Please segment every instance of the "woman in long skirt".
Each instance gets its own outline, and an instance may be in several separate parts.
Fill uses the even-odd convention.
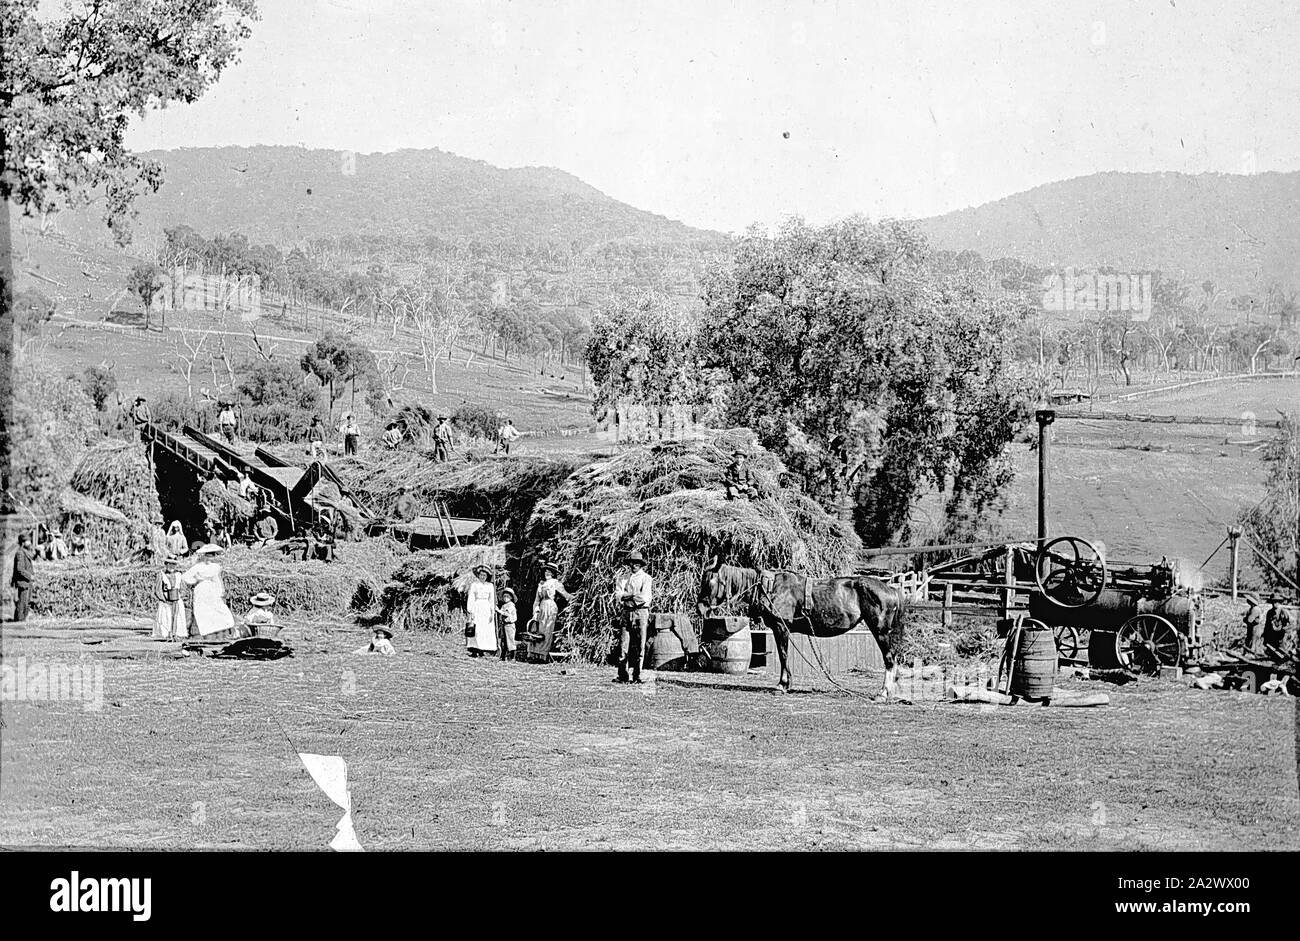
[[[566,602],[570,600],[570,596],[558,578],[558,569],[549,562],[542,566],[543,578],[537,589],[533,617],[536,625],[531,629],[541,638],[537,640],[529,639],[529,659],[546,659],[551,650],[558,612],[557,598],[563,598]]]
[[[181,576],[182,583],[193,587],[192,598],[192,611],[195,630],[203,639],[220,639],[215,636],[225,632],[234,633],[234,617],[224,601],[224,588],[221,576],[221,566],[216,557],[223,551],[219,546],[208,544],[196,550],[198,561]]]
[[[477,657],[497,650],[496,624],[496,605],[495,588],[491,579],[491,571],[485,564],[474,568],[473,578],[467,591],[466,611],[467,625],[466,645],[471,655]]]
[[[164,563],[164,567],[158,578],[155,593],[158,603],[155,626],[153,635],[154,639],[185,639],[188,635],[188,629],[185,604],[180,591],[181,579],[178,560],[169,556]]]

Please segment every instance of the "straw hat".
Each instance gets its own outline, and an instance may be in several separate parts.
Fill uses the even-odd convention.
[[[544,573],[549,572],[558,576],[559,570],[558,568],[554,563],[548,562],[542,562],[539,569]]]
[[[501,595],[504,600],[507,596],[513,600],[517,598],[517,596],[513,589],[507,587],[502,590]]]
[[[388,629],[380,627],[373,630],[373,634],[376,636],[381,636],[386,639],[391,639],[393,635]]]
[[[222,552],[222,547],[211,543],[208,543],[195,550],[194,554],[199,555],[207,555],[218,554]]]
[[[267,607],[274,604],[275,597],[266,592],[260,592],[250,597],[249,601],[251,605],[259,607]]]
[[[167,555],[163,561],[165,567],[179,567],[180,561],[175,555]]]
[[[644,564],[645,560],[641,553],[636,550],[632,550],[624,555],[624,561],[629,564],[639,563]]]
[[[484,573],[489,577],[491,576],[492,572],[491,568],[485,564],[477,564],[472,570],[473,574]]]

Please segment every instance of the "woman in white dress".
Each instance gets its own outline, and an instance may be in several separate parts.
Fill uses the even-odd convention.
[[[496,593],[491,577],[491,570],[485,565],[475,566],[472,580],[467,591],[466,609],[467,627],[466,645],[471,656],[478,657],[497,650],[496,613]]]
[[[530,625],[529,654],[530,659],[537,659],[545,662],[551,651],[558,613],[558,598],[562,598],[568,603],[570,596],[558,578],[558,569],[550,563],[546,563],[541,566],[543,577],[538,586],[535,599],[533,618],[535,626]]]
[[[203,638],[212,639],[212,635],[225,631],[233,631],[235,622],[232,614],[224,600],[224,588],[221,576],[221,566],[217,558],[223,552],[219,546],[207,544],[196,551],[197,562],[181,576],[182,583],[193,587],[192,602],[192,618],[196,632]]]

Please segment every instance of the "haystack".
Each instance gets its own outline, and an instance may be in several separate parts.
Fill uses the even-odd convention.
[[[94,559],[125,559],[138,548],[141,532],[148,532],[152,519],[161,513],[154,477],[143,444],[108,438],[87,452],[74,471],[70,483],[72,490],[63,496],[61,523],[66,537],[79,524],[87,541],[88,553]]]
[[[339,543],[333,563],[290,561],[274,549],[235,547],[221,556],[223,583],[228,604],[238,617],[248,610],[248,597],[264,590],[276,596],[275,611],[288,617],[335,620],[372,610],[399,559],[399,549],[388,540],[369,540],[359,543]],[[157,604],[153,594],[158,566],[131,564],[109,566],[76,560],[39,566],[31,603],[35,613],[64,618],[152,615]],[[182,560],[182,572],[193,560]]]
[[[123,513],[132,522],[147,525],[155,517],[161,517],[161,510],[152,469],[144,445],[117,439],[106,439],[86,453],[74,471],[70,483],[73,489]]]
[[[546,558],[558,565],[562,582],[576,595],[560,622],[582,654],[592,660],[603,653],[613,632],[615,609],[612,596],[617,557],[634,548],[641,552],[654,579],[654,610],[694,612],[702,564],[715,555],[730,563],[766,569],[790,569],[817,576],[850,572],[861,546],[855,534],[806,496],[779,485],[784,468],[772,454],[750,446],[748,433],[721,433],[711,440],[634,448],[576,471],[555,492],[537,504],[523,537],[531,557],[525,559],[523,586],[530,596],[535,587],[537,562]],[[726,500],[722,481],[733,448],[747,452],[760,495],[756,500]]]
[[[460,630],[464,625],[463,607],[473,568],[485,563],[499,575],[504,569],[506,560],[505,545],[468,546],[416,553],[394,573],[380,600],[379,615],[394,629],[429,629],[443,631]]]
[[[549,495],[587,459],[577,455],[558,457],[499,457],[473,461],[434,462],[428,455],[416,452],[389,452],[372,461],[345,460],[333,465],[350,489],[360,494],[379,516],[394,519],[431,512],[434,501],[445,501],[452,516],[482,518],[487,522],[476,538],[484,542],[507,542],[519,539],[537,501]]]

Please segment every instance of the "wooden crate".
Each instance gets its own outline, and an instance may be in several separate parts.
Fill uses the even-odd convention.
[[[812,638],[806,635],[791,634],[788,664],[791,672],[793,689],[835,690],[818,665],[818,659],[812,650],[814,644],[821,661],[837,680],[846,677],[856,685],[861,685],[862,676],[850,673],[855,670],[884,670],[883,656],[875,639],[870,630],[854,630],[838,637],[826,638]],[[760,670],[775,682],[780,678],[780,663],[770,632],[760,628],[752,630],[754,651],[750,670]]]

